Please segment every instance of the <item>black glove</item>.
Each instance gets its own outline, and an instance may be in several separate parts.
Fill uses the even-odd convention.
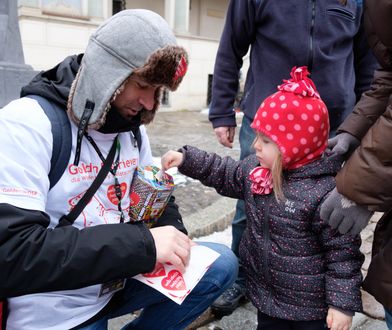
[[[370,211],[365,207],[358,205],[354,202],[348,199],[339,193],[336,188],[335,188],[321,206],[320,212],[320,216],[323,220],[328,222],[333,229],[337,229],[342,234],[348,233],[354,236],[358,234],[365,228],[374,212]]]
[[[333,154],[345,156],[346,160],[354,150],[359,146],[360,142],[356,137],[348,133],[344,132],[339,134],[332,138],[328,140],[328,152],[329,154]]]

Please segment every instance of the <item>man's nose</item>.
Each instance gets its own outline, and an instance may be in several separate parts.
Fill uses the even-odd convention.
[[[155,93],[156,89],[154,88],[148,88],[144,90],[140,96],[140,97],[139,101],[146,110],[151,110],[154,108],[155,102]]]

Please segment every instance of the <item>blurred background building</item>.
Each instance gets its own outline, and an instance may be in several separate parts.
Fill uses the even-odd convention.
[[[211,95],[210,91],[215,57],[224,23],[227,7],[230,0],[83,0],[18,0],[18,12],[20,32],[22,41],[25,63],[37,71],[49,69],[58,63],[66,56],[83,52],[87,44],[89,36],[104,20],[123,9],[142,8],[156,12],[166,19],[176,36],[179,44],[188,50],[190,58],[190,63],[187,75],[177,92],[173,94],[165,91],[162,101],[163,109],[174,110],[192,110],[205,108],[209,103]]]

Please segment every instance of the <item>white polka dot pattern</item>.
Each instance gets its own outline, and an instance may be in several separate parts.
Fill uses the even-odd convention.
[[[284,167],[290,169],[297,168],[302,166],[319,158],[326,148],[329,129],[329,122],[327,110],[325,105],[318,95],[315,88],[311,97],[308,92],[300,94],[293,92],[301,83],[300,81],[298,85],[292,83],[290,90],[283,88],[263,101],[258,111],[252,124],[254,129],[263,133],[277,143],[283,156]]]

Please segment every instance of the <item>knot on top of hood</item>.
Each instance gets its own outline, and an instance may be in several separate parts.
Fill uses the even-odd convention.
[[[300,67],[293,67],[290,74],[291,79],[287,80],[283,80],[284,83],[278,86],[278,90],[283,91],[292,92],[292,93],[304,96],[321,98],[320,96],[316,89],[316,88],[312,80],[307,76],[310,74],[306,66]]]

